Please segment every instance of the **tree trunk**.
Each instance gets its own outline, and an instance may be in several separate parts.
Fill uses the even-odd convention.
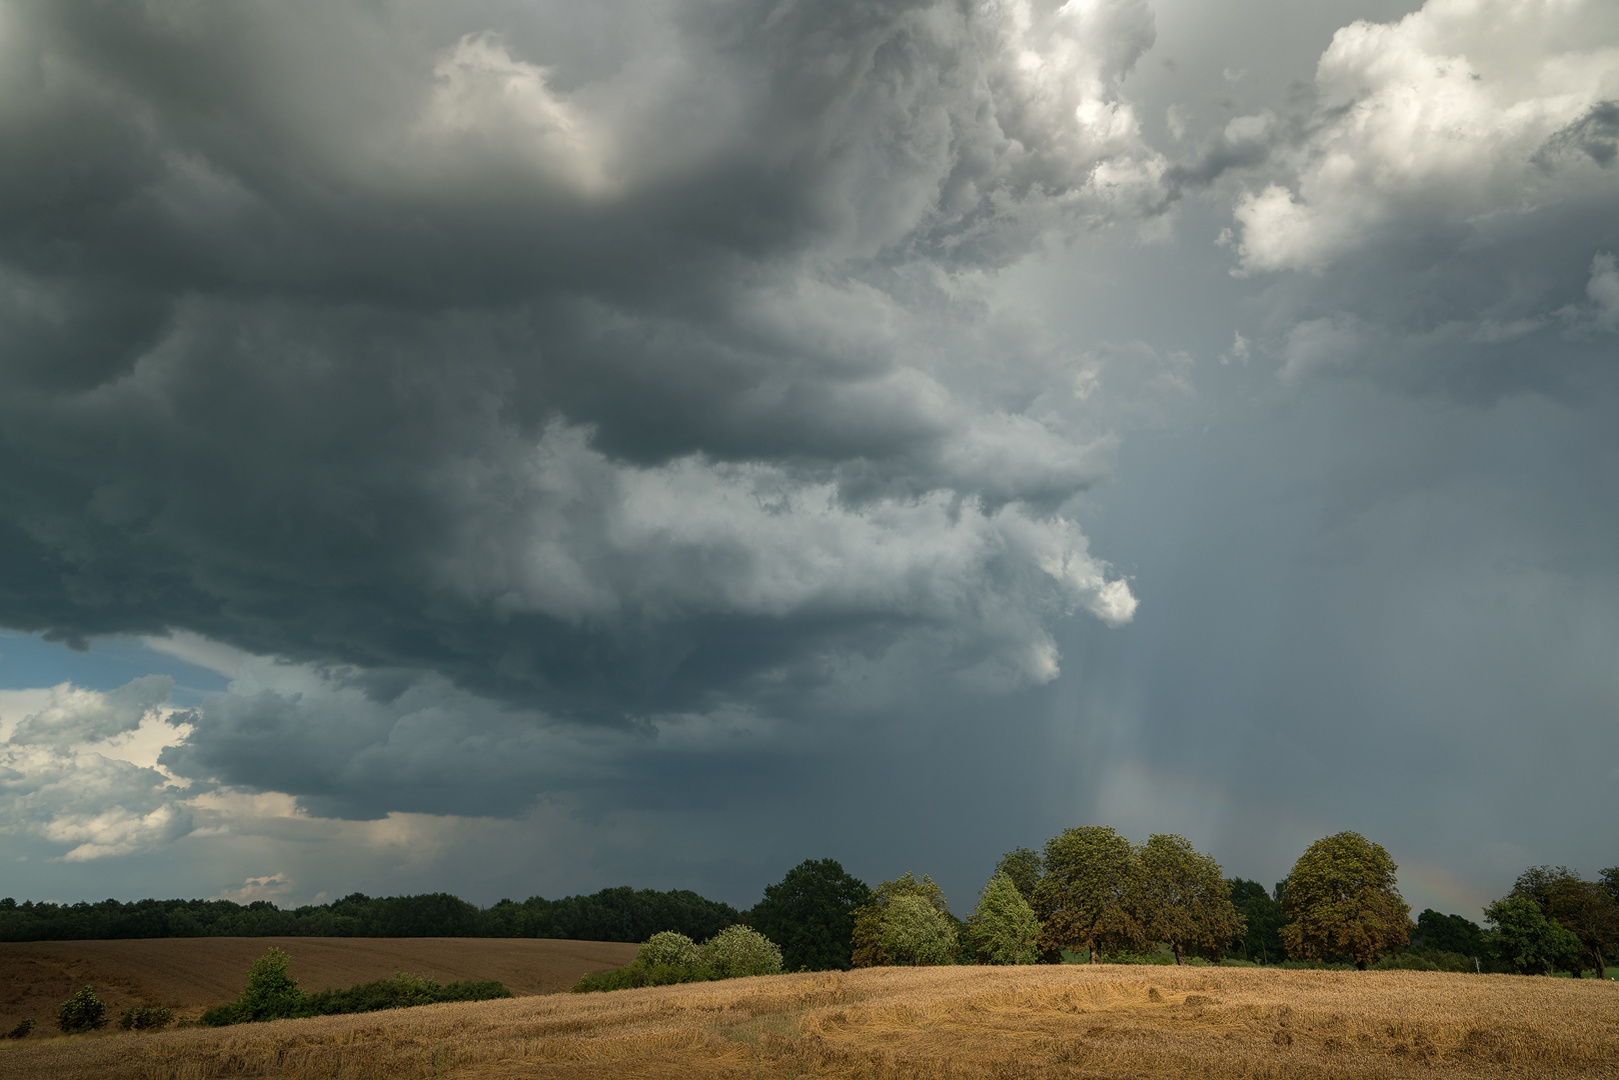
[[[1183,966],[1186,961],[1182,954],[1181,946],[1179,942],[1172,943],[1177,966]]]
[[[1087,943],[1089,954],[1089,963],[1095,965],[1100,963],[1098,951],[1093,943]]]
[[[1363,959],[1356,960],[1357,970],[1363,971],[1367,970],[1369,965],[1367,961]]]

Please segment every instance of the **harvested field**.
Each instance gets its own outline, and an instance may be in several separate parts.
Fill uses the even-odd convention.
[[[290,954],[289,970],[305,989],[341,988],[404,971],[446,982],[464,979],[499,980],[520,996],[565,991],[586,972],[615,968],[631,962],[638,947],[633,944],[560,940],[488,938],[363,938],[255,937],[159,939],[25,943],[0,943],[0,1031],[8,1030],[25,1016],[37,1019],[39,1032],[52,1027],[58,1005],[79,987],[90,984],[115,1017],[130,1005],[168,1005],[180,1015],[194,1015],[241,993],[249,965],[274,945]]]
[[[381,1078],[830,1077],[870,1080],[1153,1077],[1362,1078],[1619,1077],[1619,986],[1598,981],[1414,972],[1320,972],[1253,969],[1044,966],[1031,968],[870,969],[851,973],[776,976],[589,995],[560,995],[208,1030],[98,1035],[0,1045],[0,1077],[89,1080],[108,1076],[184,1080],[231,1076]]]

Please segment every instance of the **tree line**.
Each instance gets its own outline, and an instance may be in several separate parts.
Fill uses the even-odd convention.
[[[969,918],[956,919],[935,882],[909,874],[871,889],[832,860],[809,860],[790,871],[744,917],[781,947],[786,970],[846,968],[888,964],[1114,962],[1316,965],[1534,974],[1596,972],[1599,978],[1619,949],[1619,868],[1607,868],[1594,883],[1565,867],[1530,867],[1507,895],[1483,910],[1487,928],[1459,915],[1426,909],[1414,921],[1396,883],[1397,866],[1384,848],[1351,831],[1314,842],[1271,892],[1252,880],[1224,877],[1220,864],[1179,836],[1159,833],[1138,846],[1108,827],[1068,828],[1037,851],[1019,847],[1001,857]]]
[[[535,896],[521,902],[504,899],[485,909],[446,893],[376,898],[357,892],[331,903],[283,909],[265,900],[243,905],[227,900],[160,900],[83,902],[64,905],[0,899],[0,941],[26,941],[226,936],[416,937],[517,937],[630,942],[642,942],[658,931],[675,930],[701,941],[742,920],[738,909],[688,890],[656,891],[623,886],[555,900]]]
[[[824,970],[888,964],[1114,962],[1342,965],[1526,973],[1603,971],[1619,949],[1619,866],[1589,882],[1567,867],[1533,866],[1520,875],[1509,893],[1483,910],[1485,925],[1430,909],[1413,918],[1397,887],[1396,866],[1384,848],[1351,831],[1312,843],[1284,879],[1268,891],[1257,881],[1225,877],[1219,863],[1176,834],[1155,834],[1138,846],[1106,826],[1066,828],[1037,851],[1019,847],[1000,858],[968,919],[956,918],[937,883],[910,873],[872,888],[831,859],[807,860],[765,889],[762,899],[746,912],[686,890],[660,892],[623,886],[560,899],[503,900],[485,910],[446,893],[376,899],[357,892],[332,903],[282,910],[272,903],[186,900],[58,904],[0,900],[0,941],[199,936],[530,937],[645,943],[662,931],[704,942],[732,925],[751,926],[781,950],[783,970]]]

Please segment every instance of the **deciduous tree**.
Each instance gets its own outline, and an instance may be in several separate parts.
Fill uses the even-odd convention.
[[[1240,950],[1244,959],[1265,963],[1274,963],[1286,957],[1286,948],[1279,933],[1287,920],[1280,902],[1269,893],[1260,882],[1236,877],[1228,882],[1230,898],[1245,927],[1240,939],[1235,939],[1227,945],[1228,951]]]
[[[895,897],[885,908],[881,936],[882,949],[887,963],[917,965],[934,965],[947,963],[952,959],[956,943],[955,928],[947,914],[940,911],[922,895],[912,893]]]
[[[1529,868],[1517,880],[1509,896],[1527,898],[1535,902],[1544,915],[1575,935],[1581,942],[1580,954],[1569,969],[1578,978],[1585,968],[1594,968],[1599,979],[1603,976],[1606,959],[1619,941],[1619,906],[1603,884],[1585,881],[1574,871],[1566,867],[1537,866]]]
[[[1009,878],[1025,901],[1032,904],[1035,890],[1042,872],[1042,860],[1040,854],[1028,848],[1018,847],[1005,854],[997,864],[994,873]]]
[[[1047,841],[1042,854],[1043,872],[1035,891],[1034,912],[1043,925],[1040,941],[1043,949],[1090,950],[1091,963],[1098,963],[1101,948],[1137,948],[1146,938],[1132,906],[1140,866],[1130,842],[1109,827],[1089,826],[1069,829]]]
[[[998,871],[986,885],[981,895],[970,925],[972,941],[981,959],[991,964],[1035,964],[1039,958],[1038,942],[1042,926],[1011,876]]]
[[[871,901],[873,893],[865,883],[847,873],[835,859],[806,860],[788,872],[782,881],[765,888],[763,899],[750,912],[750,923],[781,947],[785,971],[848,969],[852,965],[851,950],[855,910]]]
[[[1409,943],[1410,908],[1397,889],[1396,865],[1385,849],[1354,832],[1346,831],[1313,843],[1299,859],[1287,879],[1282,904],[1289,921],[1281,932],[1290,954],[1299,959],[1319,959],[1336,953],[1350,956],[1362,970],[1392,948]]]
[[[1184,951],[1190,947],[1214,947],[1243,934],[1243,921],[1230,902],[1229,891],[1220,865],[1211,857],[1195,850],[1186,838],[1171,834],[1153,834],[1139,850],[1138,888],[1134,902],[1145,939],[1169,943],[1179,964],[1185,964]]]
[[[1565,969],[1576,963],[1581,947],[1579,939],[1555,921],[1546,918],[1540,907],[1530,897],[1519,895],[1500,899],[1485,909],[1485,919],[1497,929],[1494,942],[1498,960],[1512,971],[1522,974],[1547,974],[1559,969]]]
[[[873,892],[871,901],[853,912],[854,922],[852,937],[852,963],[854,967],[881,966],[900,962],[886,950],[885,927],[887,911],[895,900],[904,896],[918,896],[948,921],[949,915],[948,904],[939,886],[926,874],[919,881],[909,871],[900,878],[880,883]]]

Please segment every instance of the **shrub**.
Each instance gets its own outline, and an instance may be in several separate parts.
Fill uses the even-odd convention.
[[[681,969],[695,970],[703,963],[697,944],[686,935],[672,931],[664,931],[653,935],[638,949],[634,964],[647,968],[665,966]]]
[[[723,929],[704,944],[701,951],[703,963],[715,978],[778,974],[782,971],[782,951],[762,934],[748,927],[738,924]]]
[[[57,1015],[57,1025],[65,1034],[99,1029],[107,1023],[106,1008],[88,984],[60,1005]]]
[[[441,984],[432,979],[407,973],[396,973],[393,977],[359,985],[343,990],[326,990],[306,995],[301,1015],[310,1016],[351,1014],[455,1001],[479,1001],[514,997],[513,992],[497,981],[463,981]]]
[[[18,1039],[26,1037],[30,1034],[35,1025],[35,1020],[31,1018],[24,1018],[12,1029],[4,1036],[9,1039]]]
[[[143,1006],[128,1007],[119,1018],[119,1026],[125,1030],[154,1030],[163,1028],[173,1021],[173,1011],[165,1006]]]
[[[1403,970],[1436,971],[1440,970],[1438,966],[1432,962],[1413,952],[1408,951],[1403,953],[1386,956],[1370,966],[1372,970]]]
[[[1231,967],[1256,967],[1260,966],[1257,962],[1239,958],[1228,958],[1219,961],[1220,966]]]
[[[255,961],[249,970],[246,988],[235,1004],[239,1022],[264,1021],[305,1015],[305,995],[288,972],[288,954],[273,946],[264,956]]]

